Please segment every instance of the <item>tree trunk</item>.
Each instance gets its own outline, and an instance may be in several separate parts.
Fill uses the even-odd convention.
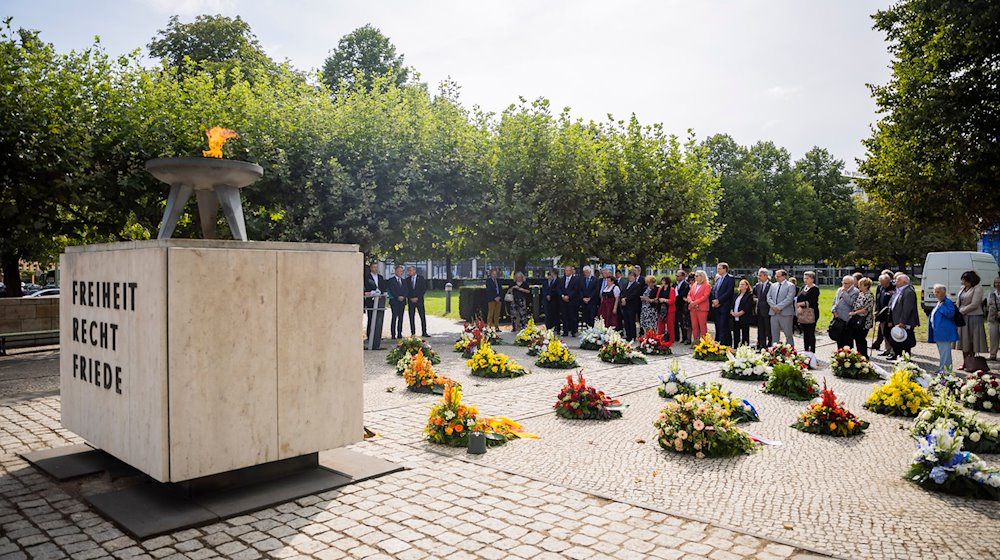
[[[446,255],[445,259],[446,271],[446,278],[449,282],[453,279],[452,266],[452,260],[450,255]]]
[[[517,256],[515,259],[514,272],[524,272],[527,265],[527,258],[523,256]]]
[[[906,265],[907,261],[904,256],[896,255],[895,259],[897,266],[897,272],[901,272],[906,273]]]
[[[19,255],[11,253],[4,253],[0,259],[6,288],[6,297],[20,297],[23,295],[21,287],[21,282],[19,266]]]

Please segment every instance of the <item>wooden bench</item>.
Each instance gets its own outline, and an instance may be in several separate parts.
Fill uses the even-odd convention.
[[[7,355],[7,340],[11,338],[17,339],[38,337],[45,336],[58,335],[59,331],[58,329],[49,330],[29,331],[20,332],[0,333],[0,356]]]

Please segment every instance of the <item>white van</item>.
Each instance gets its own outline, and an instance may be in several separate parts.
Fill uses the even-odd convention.
[[[932,252],[927,254],[923,270],[922,281],[923,307],[927,312],[937,304],[932,289],[935,284],[942,284],[947,287],[948,297],[953,301],[957,301],[957,297],[962,288],[961,276],[964,272],[972,270],[980,276],[985,296],[992,287],[993,280],[998,276],[998,265],[993,256],[987,253],[968,251],[955,251],[951,252]]]

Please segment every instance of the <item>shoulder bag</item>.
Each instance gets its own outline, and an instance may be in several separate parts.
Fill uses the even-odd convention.
[[[800,306],[796,302],[796,319],[800,325],[816,324],[816,311],[807,305],[805,306]],[[802,293],[808,292],[808,288],[804,288]]]

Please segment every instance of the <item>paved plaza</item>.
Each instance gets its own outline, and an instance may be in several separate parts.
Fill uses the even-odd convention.
[[[1000,512],[993,502],[960,499],[925,491],[901,479],[913,451],[907,420],[879,416],[861,408],[872,383],[834,378],[829,370],[820,371],[848,407],[873,424],[864,437],[839,439],[801,433],[789,427],[805,404],[760,393],[760,383],[720,380],[718,363],[693,361],[686,346],[676,356],[694,381],[716,380],[757,407],[763,421],[745,426],[754,434],[782,442],[746,457],[701,460],[660,450],[651,423],[664,402],[656,393],[657,373],[665,372],[671,358],[654,356],[646,366],[614,366],[600,362],[593,351],[574,350],[590,384],[617,396],[629,406],[623,418],[607,422],[562,420],[550,410],[567,371],[535,368],[523,349],[509,344],[498,347],[532,370],[526,377],[504,380],[475,379],[451,345],[461,326],[432,317],[432,343],[443,359],[439,371],[463,383],[465,403],[478,405],[481,414],[511,416],[542,438],[510,442],[481,456],[429,444],[421,433],[429,408],[439,397],[412,393],[384,360],[386,350],[365,353],[365,424],[381,435],[352,448],[403,464],[404,471],[196,529],[138,542],[121,533],[78,499],[81,491],[109,484],[98,476],[60,486],[31,467],[17,453],[80,442],[59,426],[59,397],[52,392],[57,381],[57,350],[0,358],[0,513],[0,558],[438,558],[777,558],[990,558],[1000,549]],[[820,356],[828,355],[833,343],[821,339]],[[999,456],[983,456],[996,466]]]

